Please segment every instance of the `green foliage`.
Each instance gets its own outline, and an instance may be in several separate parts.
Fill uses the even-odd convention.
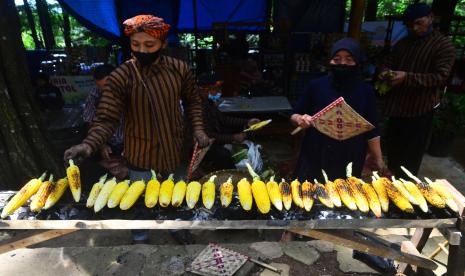
[[[446,93],[442,102],[440,106],[436,111],[433,118],[433,130],[445,133],[455,134],[463,131],[465,127],[465,94],[450,93]]]

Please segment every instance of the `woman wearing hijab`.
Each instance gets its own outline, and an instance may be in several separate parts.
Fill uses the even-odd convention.
[[[295,173],[296,177],[302,180],[322,179],[322,168],[326,171],[330,179],[345,178],[346,167],[349,162],[353,163],[353,175],[360,177],[367,153],[373,158],[378,170],[384,167],[380,145],[380,139],[377,126],[375,95],[372,87],[361,79],[361,65],[363,61],[363,54],[358,43],[354,39],[345,38],[336,42],[332,47],[329,65],[329,74],[311,82],[295,107],[291,120],[294,124],[307,130],[304,136]],[[339,97],[343,97],[347,103],[359,114],[375,126],[373,130],[343,141],[336,140],[312,128],[311,116],[321,110]]]

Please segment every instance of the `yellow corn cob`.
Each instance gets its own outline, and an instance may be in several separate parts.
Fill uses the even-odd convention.
[[[275,208],[281,211],[283,207],[282,197],[278,183],[274,180],[274,176],[272,176],[266,185],[267,187],[268,194],[270,198],[271,203],[275,206]]]
[[[111,192],[107,203],[107,207],[109,208],[113,208],[117,207],[120,203],[124,195],[128,189],[129,187],[129,180],[125,180],[125,181],[120,182],[115,186]]]
[[[222,207],[228,207],[230,204],[232,200],[233,190],[234,190],[234,186],[232,183],[232,179],[230,176],[227,181],[223,183],[220,187],[220,200]]]
[[[427,203],[420,190],[413,182],[403,180],[402,178],[401,180],[404,186],[415,199],[418,204],[418,205],[423,212],[428,212],[428,207]]]
[[[458,212],[458,207],[454,199],[452,194],[448,191],[446,187],[445,187],[440,183],[436,181],[434,182],[429,179],[430,178],[425,178],[428,184],[436,193],[440,195],[440,196],[445,202],[448,207],[455,212]]]
[[[39,178],[35,178],[30,180],[12,197],[4,208],[1,214],[1,218],[3,219],[10,215],[20,207],[26,203],[28,199],[38,191],[41,185],[43,180],[45,179],[46,173],[43,173]]]
[[[365,195],[365,193],[362,187],[361,182],[358,178],[352,176],[352,162],[350,162],[347,166],[346,170],[347,182],[349,185],[350,190],[351,188],[352,195],[358,208],[360,211],[365,213],[369,212],[369,205]]]
[[[93,186],[87,199],[86,206],[88,208],[92,208],[94,205],[96,201],[98,196],[104,185],[107,175],[108,174],[106,174],[101,177],[100,176],[99,182],[95,183]]]
[[[159,203],[161,207],[168,207],[171,202],[172,194],[174,186],[173,176],[175,175],[171,174],[170,174],[167,180],[163,181],[161,184],[159,198]]]
[[[214,203],[216,194],[216,186],[214,182],[216,175],[212,175],[209,180],[202,185],[202,201],[205,208],[210,209],[211,209]]]
[[[251,187],[249,182],[245,177],[238,182],[237,187],[238,194],[240,203],[243,209],[247,211],[251,210],[252,206],[252,202],[253,200]]]
[[[308,212],[310,211],[314,203],[313,194],[313,187],[312,183],[311,183],[307,181],[303,182],[301,186],[302,192],[302,199],[305,210]]]
[[[51,192],[54,188],[55,184],[53,180],[53,175],[50,175],[50,177],[48,181],[43,182],[39,188],[39,189],[32,200],[30,206],[30,210],[33,212],[39,212],[44,206],[47,199]]]
[[[410,172],[405,167],[401,166],[401,169],[411,178],[417,183],[417,187],[418,187],[425,198],[430,204],[438,208],[445,208],[446,204],[445,202],[438,193],[433,190],[430,186],[424,183]]]
[[[373,182],[380,182],[385,188],[388,196],[393,203],[400,209],[405,212],[409,213],[413,213],[415,211],[414,210],[408,199],[403,196],[402,195],[392,184],[390,180],[384,177],[381,177],[377,179]]]
[[[81,191],[81,185],[80,172],[79,167],[75,165],[73,160],[71,158],[69,161],[69,166],[66,171],[70,188],[73,197],[76,203],[80,201]]]
[[[398,180],[396,180],[394,176],[393,176],[391,180],[392,185],[394,185],[399,192],[413,204],[415,205],[419,205],[419,204],[413,195],[410,194],[402,182]]]
[[[143,193],[145,189],[145,184],[143,180],[139,180],[141,181],[136,181],[132,183],[125,193],[119,205],[121,210],[127,210],[131,208],[135,203],[137,200]]]
[[[247,129],[243,131],[245,132],[252,131],[253,131],[261,128],[265,126],[271,122],[272,120],[270,119],[268,120],[262,121],[255,124],[254,124]]]
[[[327,193],[325,186],[317,182],[315,178],[315,183],[313,189],[320,202],[324,205],[329,208],[334,208],[333,202]]]
[[[257,207],[262,214],[266,214],[270,211],[271,205],[267,189],[265,184],[260,178],[253,170],[249,163],[246,163],[247,169],[248,167],[249,173],[253,177],[253,181],[251,186],[253,197],[255,201]]]
[[[350,189],[348,185],[344,179],[337,179],[333,182],[342,202],[348,208],[353,211],[357,210],[357,206],[353,197]]]
[[[362,187],[365,193],[369,206],[371,210],[375,215],[377,217],[381,217],[382,215],[381,205],[377,194],[372,185],[363,182]]]
[[[292,194],[290,185],[283,179],[282,179],[279,185],[280,190],[282,197],[284,207],[286,210],[290,210],[292,203]]]
[[[300,182],[296,179],[295,180],[291,182],[291,190],[293,202],[295,205],[301,208],[305,207],[303,205],[303,203],[301,193],[301,186]]]
[[[149,208],[153,208],[157,204],[159,196],[160,187],[160,183],[157,179],[157,178],[156,174],[154,170],[151,170],[152,176],[151,180],[148,181],[146,189],[144,201],[145,205]]]
[[[372,185],[376,192],[378,196],[381,206],[382,211],[386,213],[388,212],[389,206],[389,198],[383,181],[379,181],[378,179],[379,177],[376,172],[374,172],[375,176],[372,176]]]
[[[65,178],[59,179],[47,199],[45,203],[44,209],[46,210],[50,208],[55,205],[62,196],[68,187],[69,183],[68,184],[68,180],[65,176]]]
[[[326,190],[334,205],[334,206],[339,207],[343,206],[339,195],[336,188],[335,184],[329,180],[325,171],[323,170],[322,169],[322,173],[324,177],[325,181],[326,185],[325,183]]]
[[[117,184],[116,182],[116,178],[114,176],[113,178],[105,182],[105,183],[99,193],[93,207],[94,207],[94,212],[98,212],[106,206],[109,197],[112,191]]]
[[[184,200],[186,192],[187,185],[182,179],[175,184],[173,191],[172,199],[171,203],[173,207],[177,207],[181,206]]]
[[[186,190],[186,202],[188,206],[190,209],[194,208],[199,198],[202,186],[199,182],[195,181],[188,183]]]

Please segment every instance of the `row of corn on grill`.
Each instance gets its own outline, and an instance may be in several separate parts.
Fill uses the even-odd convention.
[[[277,210],[290,210],[292,205],[310,212],[316,199],[329,208],[345,206],[351,210],[359,210],[365,213],[372,211],[378,218],[388,211],[390,200],[401,210],[408,213],[414,213],[413,205],[417,205],[423,212],[428,212],[428,203],[437,208],[443,208],[447,206],[454,211],[459,210],[452,194],[439,182],[434,182],[426,178],[426,183],[420,180],[403,167],[402,168],[414,182],[392,178],[379,177],[375,172],[371,183],[366,183],[361,179],[351,176],[351,163],[346,170],[347,178],[330,181],[323,170],[325,184],[318,183],[315,179],[313,184],[307,181],[301,183],[297,180],[293,180],[290,184],[283,179],[278,184],[272,176],[265,184],[247,163],[248,170],[253,179],[252,184],[245,178],[241,179],[235,187],[230,178],[219,186],[219,196],[222,207],[228,207],[232,201],[234,191],[236,188],[241,207],[247,211],[251,210],[254,202],[260,212],[264,214],[269,213],[272,204]],[[143,180],[131,183],[127,180],[117,183],[115,178],[106,180],[106,175],[101,177],[99,181],[93,185],[85,206],[98,212],[106,206],[111,209],[119,206],[121,210],[129,210],[143,193],[145,206],[152,209],[158,204],[162,207],[180,207],[186,201],[187,206],[191,209],[195,207],[201,196],[204,208],[210,209],[214,204],[216,196],[215,176],[211,177],[208,181],[202,184],[196,181],[188,183],[181,180],[175,183],[172,174],[161,184],[152,170],[152,179],[145,184]],[[29,181],[9,202],[3,210],[1,217],[5,218],[25,203],[31,196],[35,194],[30,204],[31,211],[37,212],[42,209],[49,209],[56,203],[69,186],[75,200],[79,202],[80,192],[80,183],[79,168],[71,162],[67,170],[67,177],[54,182],[51,175],[48,181],[44,181],[45,173],[39,178]]]

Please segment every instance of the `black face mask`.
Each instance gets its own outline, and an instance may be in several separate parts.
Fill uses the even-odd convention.
[[[339,84],[343,84],[346,82],[352,81],[358,78],[360,74],[360,71],[358,66],[341,64],[331,64],[330,66],[330,70],[333,76],[335,82]]]
[[[134,50],[133,54],[140,63],[143,66],[147,66],[151,64],[159,58],[161,50],[158,50],[158,51],[150,53],[135,52]]]

